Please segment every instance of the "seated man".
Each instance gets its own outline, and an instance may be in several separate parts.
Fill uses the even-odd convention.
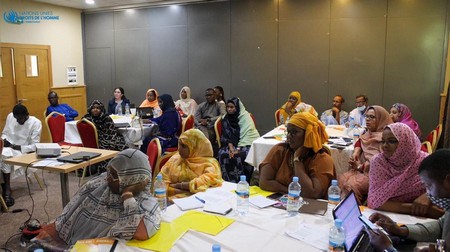
[[[66,119],[67,123],[69,121],[73,121],[75,117],[79,116],[78,115],[78,112],[72,108],[67,104],[59,104],[58,101],[58,97],[56,92],[52,91],[48,93],[48,99],[50,103],[46,111],[46,115],[48,116],[51,112],[57,112],[64,115]]]
[[[195,114],[195,127],[203,132],[213,145],[216,141],[216,138],[214,130],[214,124],[218,117],[224,115],[226,111],[224,103],[216,102],[215,98],[214,89],[208,88],[205,93],[206,101],[199,105]]]
[[[356,127],[364,127],[366,126],[366,122],[365,117],[364,115],[368,107],[368,99],[366,95],[357,95],[356,98],[355,103],[357,107],[350,112],[349,115],[348,124],[347,122],[346,126],[351,128]]]
[[[450,244],[450,158],[450,150],[446,149],[441,149],[425,158],[420,165],[418,173],[426,189],[428,196],[433,203],[445,210],[445,215],[439,219],[428,222],[416,224],[401,226],[388,217],[379,213],[375,213],[370,216],[370,220],[375,223],[384,228],[389,234],[412,240],[419,242],[436,242],[437,239],[444,239],[446,244]],[[388,236],[381,232],[375,231],[368,231],[371,240],[371,244],[379,251],[397,251],[393,246],[392,242]]]
[[[8,114],[4,128],[1,136],[4,142],[4,147],[2,153],[2,158],[6,158],[23,154],[35,151],[35,143],[39,143],[42,127],[40,120],[33,116],[29,116],[27,108],[21,104],[17,104],[13,109],[12,113]],[[13,177],[21,176],[24,172],[23,166],[20,169],[14,170],[14,166],[0,162],[0,169],[3,174],[4,179],[4,183],[1,184],[2,188],[2,194],[8,207],[14,205],[14,200],[11,194],[10,184],[11,172],[14,172]]]
[[[345,101],[343,97],[340,95],[336,95],[333,100],[333,107],[323,112],[321,116],[321,121],[326,125],[345,125],[345,124],[348,120],[348,114],[346,111],[342,110],[342,105]]]

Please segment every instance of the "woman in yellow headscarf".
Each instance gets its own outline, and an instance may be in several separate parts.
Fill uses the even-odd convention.
[[[331,181],[335,176],[335,170],[333,160],[330,155],[323,147],[323,144],[327,142],[328,138],[324,124],[315,116],[308,112],[301,112],[293,115],[287,125],[287,138],[286,142],[275,145],[270,151],[263,162],[259,165],[260,173],[260,187],[265,190],[276,192],[288,193],[288,184],[292,181],[292,177],[297,176],[302,189],[301,194],[302,197],[327,199],[327,190]]]
[[[312,105],[307,104],[303,102],[302,101],[300,92],[296,91],[292,91],[288,97],[288,101],[280,108],[279,119],[280,124],[283,124],[287,122],[288,118],[291,118],[293,114],[294,114],[298,112],[308,112],[316,116],[318,115],[318,114]]]
[[[196,192],[203,191],[210,187],[214,187],[221,186],[223,181],[220,166],[218,162],[213,156],[213,150],[210,142],[200,130],[196,129],[186,130],[179,138],[178,145],[178,152],[171,157],[163,167],[161,171],[163,178],[168,188],[168,196],[184,197]]]

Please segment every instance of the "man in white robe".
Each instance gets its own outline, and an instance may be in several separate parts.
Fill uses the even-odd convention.
[[[39,143],[42,129],[42,125],[40,120],[33,116],[29,116],[27,108],[21,104],[17,104],[13,109],[12,113],[9,113],[7,117],[5,126],[1,137],[4,143],[4,147],[2,153],[2,159],[20,155],[35,151],[35,143]],[[2,193],[7,205],[11,207],[14,203],[14,200],[11,195],[10,183],[11,173],[13,173],[12,178],[14,178],[24,174],[24,167],[17,167],[15,170],[13,165],[5,164],[2,160],[0,163],[0,170],[3,174],[4,182],[1,184],[2,188]]]

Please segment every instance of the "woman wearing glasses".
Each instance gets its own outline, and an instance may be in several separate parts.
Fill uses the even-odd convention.
[[[368,206],[373,209],[385,211],[437,218],[443,214],[443,211],[432,204],[425,193],[425,186],[421,181],[418,172],[419,166],[423,159],[429,155],[421,150],[421,145],[420,141],[414,132],[408,125],[401,123],[394,123],[385,127],[383,131],[381,140],[382,152],[373,157],[369,174],[370,185],[368,195]]]
[[[302,188],[301,193],[301,197],[326,199],[327,191],[331,181],[335,176],[335,170],[333,160],[328,152],[323,148],[323,144],[327,142],[328,138],[324,124],[315,116],[308,112],[301,112],[293,115],[287,125],[287,131],[288,133],[286,142],[280,143],[274,146],[260,165],[260,187],[265,190],[275,192],[287,193],[289,183],[292,182],[292,177],[297,176],[300,184]]]
[[[369,182],[368,173],[370,169],[370,161],[375,155],[381,153],[381,147],[382,133],[385,127],[393,122],[388,112],[383,107],[374,105],[369,107],[365,113],[366,127],[367,130],[354,145],[354,151],[349,161],[349,171],[343,174],[339,178],[339,184],[342,190],[342,194],[345,195],[351,190],[355,191],[355,195],[361,204],[366,198],[369,186]]]

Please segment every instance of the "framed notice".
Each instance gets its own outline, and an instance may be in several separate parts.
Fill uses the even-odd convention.
[[[67,67],[67,77],[68,85],[76,85],[77,83],[77,70],[75,66],[71,66]]]

